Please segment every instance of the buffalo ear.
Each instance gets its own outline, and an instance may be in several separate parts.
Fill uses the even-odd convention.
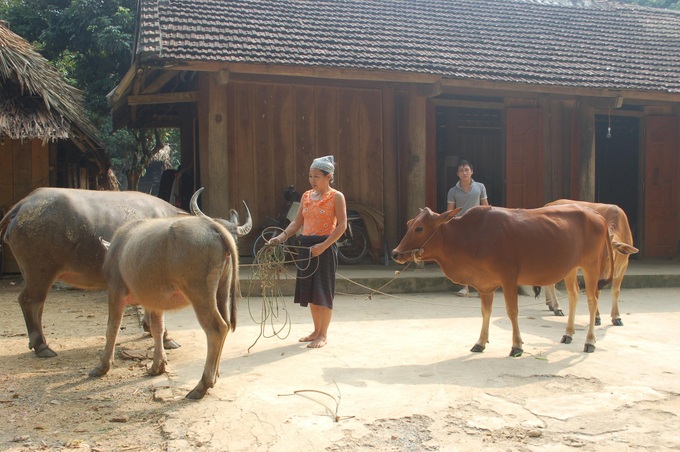
[[[110,247],[111,243],[107,241],[101,237],[99,237],[99,240],[100,242],[107,251]]]

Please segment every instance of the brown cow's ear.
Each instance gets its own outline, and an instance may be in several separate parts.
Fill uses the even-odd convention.
[[[461,210],[463,210],[461,208],[457,208],[457,209],[447,211],[442,214],[442,219],[441,217],[442,222],[447,222],[453,219],[457,213]]]
[[[621,254],[627,255],[634,254],[638,253],[640,251],[638,249],[632,246],[622,242],[612,241],[612,244],[615,250]]]

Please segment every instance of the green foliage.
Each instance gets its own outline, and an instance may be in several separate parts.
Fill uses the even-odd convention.
[[[137,0],[0,0],[0,19],[7,21],[13,31],[28,41],[63,74],[66,81],[84,92],[84,105],[92,122],[98,129],[100,138],[109,153],[116,175],[127,174],[129,180],[138,180],[154,155],[168,140],[173,141],[173,152],[179,151],[178,134],[168,131],[141,131],[119,130],[112,134],[111,109],[106,97],[120,81],[128,69],[131,61]]]
[[[635,4],[642,6],[651,7],[661,8],[663,9],[680,10],[680,0],[621,0],[622,3]]]

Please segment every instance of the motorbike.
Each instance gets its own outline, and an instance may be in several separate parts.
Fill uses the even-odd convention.
[[[367,257],[369,242],[362,218],[356,211],[347,210],[347,229],[336,243],[338,248],[338,258],[340,263],[351,265],[360,263]],[[286,210],[274,218],[269,217],[262,227],[261,232],[253,244],[252,252],[254,257],[258,255],[259,250],[267,245],[269,241],[287,227],[295,217],[299,208],[300,195],[292,185],[284,189],[284,198],[286,202]],[[286,262],[292,262],[296,260],[295,251],[300,244],[296,234],[287,239],[283,248],[287,250],[287,255],[281,257]]]

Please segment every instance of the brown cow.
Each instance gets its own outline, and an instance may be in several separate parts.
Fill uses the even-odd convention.
[[[207,337],[207,356],[202,378],[197,385],[186,397],[190,399],[200,399],[215,384],[219,371],[219,361],[228,331],[235,329],[237,306],[240,295],[238,253],[234,237],[221,223],[204,215],[199,211],[200,216],[147,219],[126,224],[116,232],[110,244],[103,266],[109,288],[109,315],[104,352],[99,366],[89,372],[92,377],[105,375],[113,364],[115,343],[126,305],[141,305],[149,315],[151,332],[155,342],[153,363],[147,372],[152,376],[165,372],[167,360],[161,337],[164,330],[163,311],[171,309],[179,309],[191,304]]]
[[[613,325],[619,326],[623,325],[620,315],[618,303],[621,289],[622,281],[628,267],[629,256],[640,251],[633,246],[633,238],[626,213],[620,207],[610,204],[595,203],[565,199],[560,199],[547,204],[546,206],[578,203],[594,210],[604,217],[608,224],[610,237],[612,241],[613,251],[614,272],[611,289],[612,299],[611,317]],[[546,286],[546,303],[555,314],[561,316],[563,315],[555,290],[555,285]],[[596,316],[596,326],[601,324],[599,309]]]
[[[513,326],[511,356],[519,356],[523,353],[518,321],[518,285],[546,286],[564,279],[569,291],[570,305],[575,307],[578,295],[577,273],[580,266],[584,275],[590,315],[590,322],[584,348],[584,352],[593,352],[595,348],[594,324],[597,307],[598,289],[611,281],[613,269],[610,250],[611,246],[604,218],[592,210],[576,205],[566,205],[531,209],[511,209],[483,206],[473,208],[459,218],[453,217],[460,209],[438,214],[427,208],[408,222],[408,230],[399,245],[392,252],[393,259],[400,264],[413,260],[436,261],[447,277],[454,282],[471,285],[480,291],[483,321],[480,337],[471,351],[482,352],[487,344],[494,292],[499,286],[503,289],[507,314]],[[562,343],[569,343],[574,333],[574,315],[571,311]]]

